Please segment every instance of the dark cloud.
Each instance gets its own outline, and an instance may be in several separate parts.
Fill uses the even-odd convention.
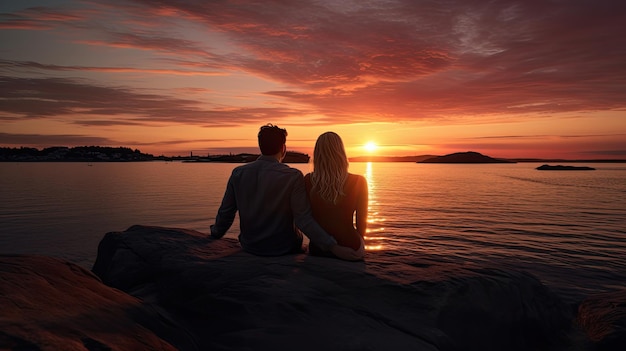
[[[188,115],[194,113],[193,106],[198,105],[196,101],[173,98],[152,94],[142,94],[134,92],[126,88],[115,88],[93,85],[78,80],[59,78],[30,78],[0,77],[0,88],[7,103],[1,106],[2,111],[28,118],[39,118],[49,116],[88,115],[135,115],[138,120],[147,117],[175,119],[175,113],[187,111]]]
[[[42,30],[47,30],[52,29],[59,23],[68,23],[82,20],[82,17],[67,11],[40,6],[29,8],[19,13],[0,13],[0,29]]]
[[[221,106],[211,110],[200,107],[202,101],[177,98],[166,95],[148,94],[126,88],[98,86],[83,81],[59,78],[30,78],[0,77],[0,89],[3,93],[4,100],[0,107],[0,119],[11,120],[33,119],[72,116],[74,124],[98,126],[154,124],[154,122],[187,124],[205,126],[235,126],[248,123],[255,123],[259,120],[274,120],[299,114],[300,111],[284,108],[225,108]],[[101,119],[106,115],[110,119]]]
[[[83,66],[73,66],[63,65],[43,64],[38,62],[28,61],[22,61],[0,60],[0,70],[7,72],[14,70],[45,71],[72,71],[93,72],[126,73],[136,73],[159,74],[173,75],[192,76],[222,76],[227,75],[222,72],[209,71],[203,70],[177,69],[166,68],[158,69],[153,69],[130,67],[105,67]]]
[[[126,48],[132,48],[146,50],[152,50],[168,52],[172,52],[178,55],[194,55],[208,58],[213,57],[207,51],[198,46],[195,42],[179,38],[168,37],[163,33],[153,31],[140,33],[135,32],[131,33],[109,32],[107,40],[94,41],[88,40],[82,41],[82,43],[103,46],[108,46]]]

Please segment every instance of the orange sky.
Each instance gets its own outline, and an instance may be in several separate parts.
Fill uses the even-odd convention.
[[[241,1],[117,0],[98,4],[92,1],[60,0],[36,1],[26,0],[0,3],[0,147],[33,147],[93,145],[124,146],[159,155],[255,152],[258,127],[271,122],[289,130],[288,149],[311,153],[317,135],[332,129],[343,137],[350,157],[368,154],[362,146],[370,140],[378,145],[377,154],[400,156],[475,151],[494,157],[530,157],[580,159],[626,159],[626,3],[617,0],[568,2],[466,1],[429,2],[408,0],[375,1]]]

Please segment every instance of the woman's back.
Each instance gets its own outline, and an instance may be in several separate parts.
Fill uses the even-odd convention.
[[[338,197],[336,203],[323,199],[317,191],[313,190],[313,185],[311,181],[311,174],[306,174],[305,179],[306,188],[311,205],[313,216],[320,226],[336,239],[339,245],[349,247],[358,250],[362,243],[361,238],[364,236],[366,228],[368,195],[367,183],[364,177],[349,173],[343,187],[343,191],[344,195]],[[311,244],[310,249],[312,254],[318,253],[314,244]],[[356,211],[356,226],[355,228],[354,216]]]

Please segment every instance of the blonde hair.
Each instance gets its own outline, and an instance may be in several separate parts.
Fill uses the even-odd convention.
[[[348,169],[349,163],[345,151],[344,145],[339,135],[333,132],[325,132],[319,136],[315,144],[313,161],[314,165],[314,169],[311,175],[312,190],[317,192],[323,200],[329,201],[336,204],[339,196],[344,196],[343,187],[348,175]]]

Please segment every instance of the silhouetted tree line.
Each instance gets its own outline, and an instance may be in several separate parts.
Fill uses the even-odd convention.
[[[36,148],[26,147],[14,148],[0,147],[0,161],[88,161],[92,162],[107,161],[144,161],[153,160],[154,156],[150,154],[144,154],[139,150],[126,147],[81,146],[75,147],[64,147],[61,146],[45,148],[40,150]]]

